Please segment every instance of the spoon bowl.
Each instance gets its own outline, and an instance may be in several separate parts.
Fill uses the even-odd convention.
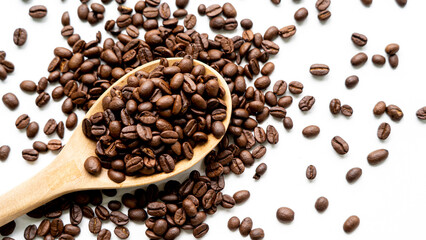
[[[222,140],[216,138],[211,134],[208,135],[208,141],[202,145],[197,145],[193,150],[193,158],[190,160],[185,159],[177,162],[173,171],[169,173],[156,173],[152,175],[142,176],[126,176],[126,180],[121,183],[116,183],[109,179],[107,175],[107,170],[103,169],[100,175],[94,176],[88,173],[84,167],[84,161],[89,157],[95,155],[96,142],[88,138],[83,134],[82,127],[82,123],[80,122],[66,145],[51,164],[31,178],[2,196],[0,198],[0,226],[1,226],[30,211],[62,195],[76,191],[95,189],[114,189],[140,186],[155,183],[172,177],[192,167],[206,156]],[[110,96],[109,90],[114,87],[119,87],[125,85],[129,77],[141,70],[150,72],[159,65],[160,60],[156,60],[136,68],[122,77],[107,90],[103,93],[86,114],[85,118],[89,117],[95,113],[103,111],[102,101],[106,96]],[[226,110],[227,114],[223,123],[226,130],[229,124],[232,112],[232,108],[231,95],[227,84],[221,75],[209,66],[199,61],[194,60],[194,66],[199,65],[204,65],[207,74],[215,75],[218,79],[219,85],[225,89],[225,93],[224,100],[227,106]],[[183,58],[167,58],[170,65],[181,60]]]

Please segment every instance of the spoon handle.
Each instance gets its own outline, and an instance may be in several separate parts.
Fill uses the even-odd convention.
[[[44,169],[28,180],[22,183],[10,191],[0,196],[0,226],[2,226],[22,215],[58,197],[75,189],[79,184],[81,176],[81,172],[75,166],[74,162],[61,158],[60,155],[55,160]]]

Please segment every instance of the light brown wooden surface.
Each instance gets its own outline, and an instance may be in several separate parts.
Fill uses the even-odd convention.
[[[127,177],[124,182],[118,184],[110,180],[107,175],[107,171],[104,168],[99,176],[92,176],[85,171],[83,164],[87,157],[95,155],[95,142],[85,137],[82,131],[81,121],[65,146],[52,163],[33,177],[7,193],[0,197],[0,226],[1,226],[45,203],[67,193],[76,191],[92,189],[113,189],[140,186],[158,182],[178,174],[192,167],[202,159],[219,143],[221,139],[217,139],[210,133],[208,137],[208,142],[203,145],[194,148],[194,155],[192,160],[182,160],[177,163],[173,172],[169,173],[160,173],[149,176],[133,177]],[[206,68],[206,73],[215,75],[219,78],[219,83],[226,91],[224,99],[227,106],[227,115],[224,121],[225,129],[229,125],[232,109],[231,96],[227,85],[223,77],[207,65],[194,59],[194,65],[198,65],[203,64]],[[112,86],[121,86],[125,84],[128,77],[140,70],[149,71],[153,70],[159,63],[159,59],[138,67],[124,76]],[[96,102],[86,115],[88,117],[97,112],[102,111],[102,99],[110,94],[108,89]],[[168,58],[169,65],[183,58]]]

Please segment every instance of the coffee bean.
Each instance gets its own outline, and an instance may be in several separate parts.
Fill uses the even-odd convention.
[[[271,0],[272,3],[278,5],[281,1],[282,0]]]
[[[386,114],[394,121],[398,121],[402,119],[404,115],[402,111],[398,106],[394,105],[391,104],[386,107]]]
[[[205,223],[203,223],[201,224],[195,228],[193,230],[193,236],[196,238],[200,238],[206,235],[209,230],[209,226]]]
[[[352,183],[356,181],[361,177],[362,173],[362,169],[360,168],[353,168],[351,169],[347,172],[346,177],[347,182]]]
[[[315,209],[319,212],[323,212],[328,208],[329,202],[327,198],[323,197],[319,197],[316,202],[315,205]]]
[[[280,97],[282,98],[278,99],[278,104],[280,107],[287,108],[292,104],[293,98],[290,96],[283,96],[285,97]]]
[[[37,122],[31,122],[28,126],[26,130],[26,134],[28,138],[32,138],[36,136],[39,130],[39,126]]]
[[[290,130],[293,128],[293,122],[291,118],[289,117],[285,117],[283,120],[283,124],[285,129]]]
[[[76,126],[78,122],[78,118],[76,114],[74,113],[70,113],[72,114],[68,115],[67,119],[65,124],[66,128],[71,130],[72,129]]]
[[[269,40],[271,41],[275,39],[279,34],[279,30],[276,26],[272,26],[268,28],[265,32],[263,36],[264,40]]]
[[[45,6],[41,5],[33,5],[29,10],[29,15],[33,18],[37,18],[37,19],[45,17],[47,14],[47,8]]]
[[[244,19],[242,20],[241,20],[240,24],[243,29],[248,30],[252,28],[253,24],[252,20],[248,19]]]
[[[365,35],[358,33],[353,33],[351,37],[351,39],[354,44],[358,46],[365,46],[367,43],[368,39]]]
[[[378,116],[384,114],[386,110],[386,106],[385,102],[381,101],[379,101],[375,106],[373,109],[373,111],[374,115]]]
[[[312,64],[310,68],[310,73],[315,76],[324,76],[328,74],[329,72],[329,67],[327,65],[323,64]]]
[[[21,90],[28,92],[35,92],[37,87],[37,86],[33,81],[29,80],[25,80],[21,82],[20,85]]]
[[[384,122],[378,127],[378,129],[377,134],[378,138],[382,140],[386,140],[389,136],[391,131],[391,128],[389,124]]]
[[[367,156],[367,161],[368,159],[369,164],[374,165],[378,164],[382,162],[387,159],[387,158],[389,154],[388,150],[384,149],[379,149],[372,152]]]
[[[320,128],[318,126],[314,125],[310,125],[310,126],[305,127],[302,132],[303,135],[308,138],[316,137],[320,132]]]
[[[19,129],[24,129],[29,125],[30,121],[30,117],[26,114],[23,114],[21,115],[16,119],[15,124],[16,128]]]
[[[311,180],[315,179],[317,172],[316,167],[312,165],[310,165],[307,167],[306,174],[307,179]]]
[[[46,135],[50,135],[54,133],[56,131],[57,125],[56,121],[53,119],[49,119],[46,123],[44,127],[44,132]]]
[[[294,17],[294,19],[297,21],[301,21],[305,20],[308,16],[308,10],[305,8],[303,7],[299,9],[295,12]]]
[[[181,18],[186,16],[188,14],[187,10],[183,9],[177,9],[177,10],[173,12],[173,17],[177,18]],[[155,26],[154,28],[156,28]]]
[[[291,222],[294,220],[294,216],[295,214],[293,210],[289,208],[285,207],[282,207],[278,209],[276,213],[276,216],[279,221],[286,222],[286,223]]]
[[[261,165],[260,163],[256,169],[255,173],[256,174],[252,177],[257,180],[260,179],[261,176],[265,173],[267,169],[267,165],[265,163],[261,163]]]
[[[359,80],[358,76],[354,75],[347,77],[345,81],[345,86],[348,88],[353,88],[358,84]]]
[[[278,132],[274,126],[268,124],[266,134],[267,139],[270,144],[274,144],[278,143],[279,139],[279,135]]]
[[[279,30],[279,35],[283,38],[289,38],[293,36],[296,32],[296,26],[292,25],[291,25],[284,27]]]
[[[330,102],[329,107],[330,111],[332,114],[336,114],[340,113],[341,109],[341,103],[339,99],[332,99]]]
[[[351,64],[354,66],[360,66],[364,64],[366,61],[367,63],[368,57],[365,53],[361,52],[355,55],[351,58]]]
[[[228,18],[235,18],[237,16],[237,12],[233,5],[230,3],[228,2],[224,4],[222,8],[223,11],[223,15]]]
[[[363,4],[368,6],[372,4],[373,0],[361,0],[361,1]]]
[[[74,34],[74,28],[72,26],[68,25],[66,26],[64,26],[61,31],[61,35],[64,37],[69,37]]]
[[[30,225],[25,228],[24,233],[24,238],[27,240],[33,240],[36,236],[37,229],[36,225],[32,224],[34,225]]]
[[[61,121],[60,121],[57,126],[56,131],[59,137],[62,138],[64,137],[64,131],[65,131],[64,127],[64,123]]]
[[[10,151],[10,147],[7,145],[2,145],[0,148],[0,160],[4,161],[5,160],[8,158]]]
[[[403,7],[407,4],[407,0],[396,0],[397,4],[401,7]]]
[[[3,236],[7,236],[11,234],[12,234],[15,229],[16,225],[16,222],[15,221],[11,221],[0,227],[0,234]]]
[[[111,233],[110,231],[106,229],[102,229],[98,234],[97,236],[97,240],[110,240],[111,238]]]
[[[224,18],[220,16],[219,16],[212,18],[210,21],[210,28],[214,29],[215,30],[221,30],[224,26],[226,22]]]
[[[353,112],[353,111],[352,107],[346,104],[344,105],[342,105],[341,108],[341,113],[345,116],[349,117],[352,116]]]
[[[102,223],[99,218],[95,217],[91,219],[90,218],[89,225],[89,230],[90,232],[95,234],[99,233],[102,227]]]
[[[398,52],[400,47],[399,46],[399,45],[395,43],[390,43],[392,44],[388,44],[385,49],[385,52],[389,55],[393,55],[397,53]]]
[[[129,209],[128,214],[129,218],[133,221],[145,221],[147,218],[147,214],[145,210],[143,209],[137,208],[133,208],[135,209]]]
[[[38,153],[39,155],[38,151],[37,151],[33,149],[24,149],[22,152],[22,156],[25,160],[30,161],[34,161],[38,159]]]
[[[52,151],[57,151],[61,149],[62,147],[62,143],[61,141],[56,139],[52,139],[51,141],[50,139],[47,145],[47,148]]]
[[[318,19],[322,21],[324,21],[330,18],[331,16],[331,12],[329,10],[325,10],[318,13]]]
[[[416,115],[418,119],[422,120],[426,120],[426,107],[423,107],[421,108],[416,111]]]
[[[303,92],[303,84],[297,81],[293,81],[289,83],[289,91],[294,94],[299,94]]]
[[[10,109],[12,110],[16,109],[19,105],[19,101],[15,94],[11,93],[7,93],[3,95],[2,100],[5,105],[6,106]]]
[[[335,136],[331,141],[332,146],[335,151],[339,154],[343,155],[347,153],[349,150],[349,146],[345,140],[339,136]]]
[[[234,198],[236,203],[238,204],[246,201],[250,198],[250,192],[247,190],[241,190],[234,193],[233,198]]]
[[[222,13],[222,7],[218,4],[214,4],[209,6],[206,8],[206,15],[211,18],[215,17]]]
[[[128,229],[126,227],[122,226],[116,226],[114,230],[114,232],[118,238],[123,239],[127,239],[129,237],[130,233]]]
[[[234,231],[238,229],[240,225],[240,221],[238,217],[234,216],[232,217],[228,220],[228,224],[227,225],[230,230]]]
[[[396,68],[399,64],[399,59],[397,55],[395,53],[394,55],[390,55],[389,58],[389,63],[392,68]]]
[[[316,5],[315,3],[315,7],[316,7],[318,11],[323,11],[327,9],[330,5],[331,1],[329,0],[317,0]]]
[[[259,240],[263,239],[265,234],[264,235],[264,230],[261,228],[255,228],[250,231],[250,238],[253,240]]]
[[[350,233],[354,231],[359,225],[360,224],[360,220],[358,216],[352,215],[354,216],[351,216],[345,221],[343,225],[343,229],[346,233]]]
[[[97,157],[91,156],[85,160],[84,166],[87,172],[93,175],[98,175],[101,171],[102,170],[100,161]]]
[[[245,217],[241,222],[240,227],[239,225],[239,230],[240,234],[244,237],[249,235],[249,234],[252,229],[253,223],[252,219],[249,217]]]
[[[36,235],[41,236],[45,236],[49,233],[50,229],[50,220],[46,219],[45,219],[43,220],[42,220],[37,229],[36,234]]]
[[[299,109],[302,111],[309,111],[313,106],[315,102],[315,98],[312,96],[306,96],[302,98],[299,103]]]
[[[200,4],[197,9],[198,13],[202,16],[206,14],[207,7],[203,4]]]
[[[376,55],[373,55],[372,60],[372,62],[376,65],[382,66],[383,65],[386,63],[386,58],[383,56],[378,54],[374,54]]]
[[[44,143],[40,141],[35,141],[33,144],[33,149],[37,150],[39,152],[45,152],[49,149],[47,149],[47,145]]]
[[[197,22],[197,19],[195,15],[191,14],[190,14],[186,16],[184,20],[184,25],[187,29],[191,29],[194,28]]]
[[[72,236],[76,236],[80,234],[80,227],[72,225],[73,224],[66,224],[64,227],[64,231],[63,231],[64,233]]]
[[[61,21],[61,22],[63,26],[67,26],[70,25],[70,18],[69,13],[70,12],[66,11],[62,14]]]
[[[41,92],[37,98],[36,98],[35,102],[38,107],[41,107],[45,105],[49,102],[50,98],[50,95],[48,93],[44,92],[43,92],[42,93]]]
[[[18,46],[20,46],[24,45],[27,39],[27,31],[23,28],[17,28],[14,32],[13,39],[14,43]]]

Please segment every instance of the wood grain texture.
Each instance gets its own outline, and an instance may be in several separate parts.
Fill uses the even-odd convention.
[[[90,156],[95,156],[95,148],[96,142],[85,137],[82,131],[82,123],[80,122],[70,139],[52,163],[33,177],[7,193],[0,197],[0,226],[64,194],[76,191],[94,189],[113,189],[140,186],[158,182],[176,175],[192,167],[201,160],[219,143],[221,139],[217,139],[211,134],[208,135],[208,140],[205,144],[194,147],[194,155],[192,160],[182,160],[177,163],[173,172],[167,173],[160,173],[148,176],[132,177],[127,176],[125,181],[119,184],[110,180],[107,175],[107,171],[104,168],[99,176],[93,176],[87,173],[84,168],[84,161]],[[194,65],[204,65],[206,68],[206,74],[213,74],[217,76],[220,84],[226,91],[224,99],[227,106],[227,115],[224,123],[226,130],[229,124],[232,112],[231,96],[227,84],[220,74],[215,71],[209,66],[194,59]],[[129,77],[139,70],[143,70],[149,72],[159,65],[159,60],[156,60],[139,67],[128,73],[109,88],[125,85]],[[95,103],[87,113],[86,118],[97,112],[103,111],[102,104],[102,99],[110,94],[108,89]],[[169,64],[179,61],[183,58],[168,58]]]

